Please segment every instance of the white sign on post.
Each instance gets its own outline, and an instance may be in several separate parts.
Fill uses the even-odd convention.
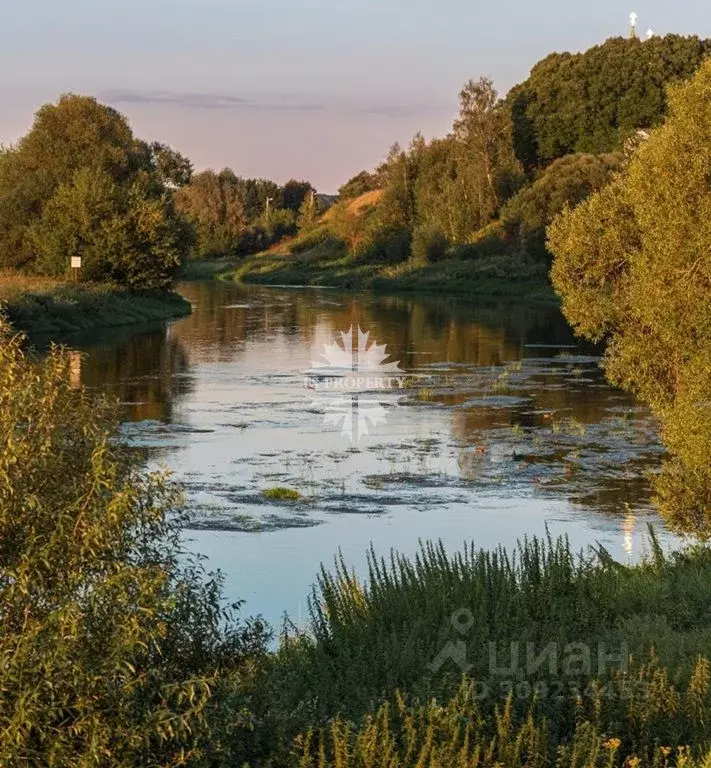
[[[71,268],[76,269],[80,269],[82,265],[82,258],[80,257],[71,257]]]

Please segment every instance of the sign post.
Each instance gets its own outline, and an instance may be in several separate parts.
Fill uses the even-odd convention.
[[[81,269],[82,263],[82,258],[74,256],[71,259],[71,266],[73,274],[74,281],[75,285],[77,282],[79,270]]]

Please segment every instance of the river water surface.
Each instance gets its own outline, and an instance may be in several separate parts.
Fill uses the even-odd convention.
[[[651,508],[648,475],[659,465],[661,450],[654,421],[631,397],[605,384],[596,350],[578,344],[556,308],[519,305],[478,305],[446,297],[387,297],[312,289],[249,288],[211,281],[180,286],[194,306],[193,316],[170,324],[67,339],[67,344],[83,354],[75,357],[75,378],[86,386],[115,394],[126,406],[125,439],[150,448],[154,461],[171,469],[186,489],[192,519],[186,533],[191,548],[208,556],[208,566],[225,571],[228,597],[245,599],[247,614],[261,613],[274,625],[286,611],[297,624],[305,618],[306,597],[322,562],[329,565],[340,550],[347,563],[362,572],[368,547],[386,556],[392,548],[412,554],[422,539],[440,539],[452,550],[471,540],[484,547],[511,545],[527,534],[567,534],[577,548],[598,542],[623,561],[639,557],[644,548],[647,522],[659,523]],[[311,373],[329,345],[345,346],[340,333],[359,328],[370,334],[366,346],[386,344],[384,363],[399,362],[400,380],[374,398],[324,393]],[[284,487],[300,493],[299,501],[271,500],[264,492]]]

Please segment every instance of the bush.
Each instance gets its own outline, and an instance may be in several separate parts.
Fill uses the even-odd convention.
[[[688,744],[702,757],[711,733],[706,713],[711,705],[711,665],[706,656],[711,634],[706,583],[711,575],[711,550],[700,546],[667,558],[652,536],[649,559],[634,568],[618,564],[603,550],[575,556],[565,540],[524,542],[514,551],[477,551],[473,546],[450,556],[441,544],[425,544],[414,560],[393,554],[387,561],[370,554],[368,580],[362,584],[340,560],[334,572],[323,571],[310,603],[311,624],[307,632],[291,631],[282,644],[271,679],[275,721],[268,726],[286,739],[300,729],[305,765],[324,766],[341,754],[345,765],[359,765],[359,755],[390,754],[387,765],[414,766],[417,754],[426,764],[450,766],[452,753],[474,760],[478,744],[483,765],[579,765],[570,750],[586,732],[591,766],[604,756],[605,765],[620,764],[625,756],[637,756],[640,765],[655,766],[662,746],[680,757]],[[618,758],[602,749],[609,738],[622,757]],[[396,706],[381,706],[395,697]],[[327,762],[318,756],[323,746]]]
[[[149,145],[135,138],[126,119],[113,109],[85,96],[63,95],[56,104],[41,107],[29,132],[13,148],[0,151],[0,258],[4,265],[58,277],[68,274],[70,257],[82,257],[86,263],[85,274],[94,280],[112,280],[131,290],[165,290],[171,287],[192,245],[193,230],[174,209],[169,176],[183,180],[190,177],[190,162],[161,144]]]
[[[397,264],[409,259],[412,240],[411,231],[405,226],[392,226],[381,228],[377,226],[372,227],[365,240],[359,245],[354,256],[357,262],[363,264]]]
[[[411,255],[412,259],[415,264],[425,264],[437,262],[443,260],[446,256],[449,243],[445,235],[438,228],[423,226],[415,227],[412,237]]]
[[[267,638],[260,624],[238,625],[233,609],[223,610],[219,578],[206,578],[199,561],[191,562],[180,547],[180,497],[164,476],[141,470],[140,457],[116,441],[117,405],[71,389],[71,362],[67,354],[55,348],[44,362],[35,362],[22,351],[23,338],[10,336],[6,322],[0,319],[0,763],[9,768],[28,765],[64,767],[95,766],[174,765],[236,748],[251,721],[248,713],[253,664],[263,655]],[[226,718],[223,708],[229,698],[231,729],[217,732],[214,726]]]
[[[624,159],[623,154],[597,155],[576,154],[567,156],[553,162],[538,178],[518,192],[501,210],[501,223],[507,240],[515,245],[518,250],[538,260],[546,261],[550,258],[546,245],[546,230],[557,214],[567,206],[574,208],[592,193],[609,183],[615,173],[621,170]]]

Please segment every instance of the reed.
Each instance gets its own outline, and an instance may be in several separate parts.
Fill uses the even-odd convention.
[[[300,730],[303,739],[321,740],[315,757],[303,757],[306,766],[321,764],[317,753],[341,749],[345,731],[335,741],[328,723],[354,723],[352,736],[373,730],[387,704],[402,691],[419,713],[418,739],[428,730],[422,715],[434,700],[437,708],[460,707],[462,679],[476,686],[478,717],[462,714],[465,721],[486,723],[466,743],[486,754],[497,735],[490,731],[504,705],[510,710],[511,734],[522,734],[532,722],[551,762],[561,750],[576,754],[578,728],[586,722],[598,745],[584,758],[565,757],[562,764],[583,765],[593,752],[600,757],[604,739],[620,739],[622,756],[636,756],[646,765],[657,764],[659,747],[668,746],[675,756],[688,745],[695,759],[703,758],[703,745],[711,741],[711,723],[705,715],[711,705],[709,661],[704,656],[711,640],[711,613],[707,587],[711,573],[711,550],[700,546],[666,556],[650,530],[648,557],[636,567],[619,564],[602,548],[575,554],[566,539],[525,539],[513,552],[477,550],[473,545],[452,556],[439,543],[424,543],[414,559],[392,553],[388,560],[370,553],[367,579],[362,584],[339,558],[331,572],[323,567],[310,601],[310,626],[307,632],[286,628],[269,677],[280,697],[270,710],[285,741]],[[406,749],[391,765],[458,764],[425,751],[420,764]],[[363,755],[358,765],[370,765]]]

